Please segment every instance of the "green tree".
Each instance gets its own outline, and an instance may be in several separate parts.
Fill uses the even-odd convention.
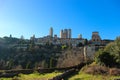
[[[84,45],[88,45],[88,40],[86,38],[84,41]]]
[[[114,67],[116,64],[116,62],[114,58],[114,55],[111,54],[107,52],[102,51],[104,50],[99,50],[97,53],[97,54],[95,58],[95,62],[101,65],[109,66],[110,67]]]
[[[30,67],[31,62],[28,62],[26,65],[26,69],[29,69]]]
[[[14,64],[13,59],[11,59],[10,61],[9,59],[8,67],[9,69],[13,69],[12,68]]]
[[[41,64],[41,68],[48,68],[48,62],[45,60],[43,60]]]
[[[117,67],[120,67],[120,37],[117,37],[115,41],[111,43],[108,44],[104,49],[105,50],[100,51],[100,50],[97,52],[95,58],[96,56],[95,61],[98,63],[103,63],[108,66],[113,66],[113,65]]]
[[[116,61],[120,66],[120,37],[117,37],[115,41],[115,51],[114,49]]]
[[[52,68],[53,66],[53,58],[50,58],[50,63],[49,67]]]
[[[67,45],[62,45],[62,50],[63,50],[67,48]]]
[[[77,47],[82,47],[83,45],[80,41],[78,45],[77,43]]]

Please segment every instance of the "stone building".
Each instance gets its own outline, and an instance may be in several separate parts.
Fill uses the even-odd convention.
[[[49,32],[49,36],[52,37],[53,37],[53,28],[51,27]]]
[[[61,30],[60,33],[60,38],[63,38],[63,30]]]
[[[65,30],[61,30],[60,33],[60,38],[67,38],[65,39],[70,38],[71,38],[71,29],[63,29]]]
[[[68,29],[68,38],[71,38],[71,29]]]
[[[101,38],[99,34],[99,32],[92,32],[92,40],[91,38],[92,44],[100,45],[101,43]]]

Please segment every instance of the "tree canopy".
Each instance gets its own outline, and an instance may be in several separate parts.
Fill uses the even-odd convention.
[[[103,64],[110,67],[116,66],[114,67],[120,67],[120,37],[117,37],[115,41],[111,43],[110,43],[103,49],[98,51],[95,56],[95,61],[99,64]]]

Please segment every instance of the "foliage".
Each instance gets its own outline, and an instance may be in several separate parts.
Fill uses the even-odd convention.
[[[56,66],[56,61],[59,56],[56,55],[61,53],[61,46],[59,45],[55,45],[55,46],[51,44],[47,45],[37,45],[33,43],[29,40],[27,40],[23,39],[23,40],[10,37],[11,38],[7,37],[3,37],[5,38],[0,38],[0,44],[1,42],[0,47],[0,69],[14,69],[18,68],[29,69],[33,69],[38,67],[43,68],[49,68],[49,67],[51,68]],[[9,41],[9,45],[8,43]],[[52,56],[52,60],[51,58]]]
[[[67,45],[63,45],[62,47],[62,51],[63,50],[67,48]]]
[[[110,66],[108,67],[113,67],[116,63],[114,57],[115,56],[110,54],[110,53],[102,51],[103,50],[99,50],[96,54],[97,54],[95,58],[95,62],[101,65]]]
[[[77,45],[77,47],[82,47],[83,45],[80,41]]]
[[[86,39],[85,38],[84,45],[88,45],[88,40]]]
[[[54,68],[59,66],[60,67],[67,67],[76,65],[83,61],[83,57],[82,52],[84,50],[78,48],[80,50],[74,49],[73,50],[72,44],[59,45],[55,45],[49,42],[49,41],[44,45],[37,43],[37,41],[36,39],[32,39],[28,40],[23,38],[19,39],[11,37],[3,37],[5,38],[0,38],[0,68],[1,70],[6,69],[29,69],[46,68]],[[79,46],[83,45],[80,42]]]
[[[105,50],[100,50],[96,53],[95,57],[95,61],[100,64],[103,64],[110,67],[120,67],[120,37],[117,37],[115,41],[107,45],[104,49]]]

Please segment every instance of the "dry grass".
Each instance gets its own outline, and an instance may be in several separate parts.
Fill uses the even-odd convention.
[[[105,75],[107,76],[99,75],[94,75],[88,74],[81,72],[80,73],[68,79],[71,80],[109,80],[120,79],[120,76],[115,76]]]
[[[104,66],[100,66],[96,64],[90,64],[90,65],[83,67],[81,71],[88,74],[97,75],[109,75],[116,76],[120,76],[120,69],[116,68],[109,68]]]
[[[120,69],[114,68],[111,69],[104,66],[100,66],[93,63],[93,64],[88,65],[82,68],[80,72],[78,72],[80,73],[68,79],[71,80],[116,80],[120,79]]]
[[[120,76],[120,69],[115,68],[111,68],[109,71],[109,74],[112,75],[116,76]]]
[[[85,69],[85,73],[90,74],[97,75],[95,74],[100,74],[104,75],[108,74],[109,70],[109,68],[102,66],[89,66],[89,67]]]

